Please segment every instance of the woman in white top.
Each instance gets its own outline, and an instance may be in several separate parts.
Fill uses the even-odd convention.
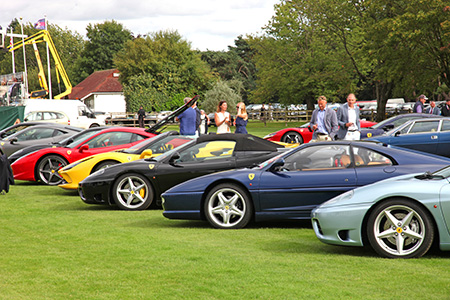
[[[227,110],[227,102],[222,100],[223,101],[220,101],[218,106],[217,111],[215,114],[215,123],[217,127],[217,134],[226,133],[230,133],[230,128],[231,124],[230,115],[226,110]]]

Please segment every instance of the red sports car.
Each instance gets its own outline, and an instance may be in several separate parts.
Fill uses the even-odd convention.
[[[111,127],[98,131],[94,131],[88,136],[84,136],[80,139],[76,139],[64,147],[60,147],[44,148],[21,157],[14,162],[11,166],[16,180],[36,181],[40,181],[48,185],[58,185],[63,181],[62,177],[57,173],[59,169],[69,164],[85,157],[100,153],[107,152],[130,147],[144,139],[155,136],[155,134],[147,132],[143,128],[123,127]]]
[[[277,141],[287,143],[297,143],[301,144],[304,143],[308,143],[312,138],[313,133],[310,127],[309,128],[309,122],[299,127],[290,128],[286,128],[270,134],[269,134],[263,138],[272,141]],[[363,120],[360,120],[360,124],[362,128],[370,127],[376,124],[376,122],[372,122]]]

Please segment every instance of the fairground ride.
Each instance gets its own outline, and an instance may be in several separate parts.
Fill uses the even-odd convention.
[[[56,48],[48,31],[46,30],[41,30],[35,34],[23,40],[18,41],[11,46],[7,47],[8,51],[13,51],[21,47],[31,44],[33,45],[35,51],[35,55],[38,61],[39,72],[38,75],[40,84],[43,90],[32,92],[32,98],[41,98],[40,94],[44,93],[45,95],[48,94],[48,88],[38,50],[36,44],[42,42],[47,42],[49,49],[55,63],[55,67],[58,85],[60,88],[60,81],[62,80],[66,89],[65,91],[55,96],[54,95],[54,99],[60,99],[68,95],[72,92],[72,86],[69,79]]]

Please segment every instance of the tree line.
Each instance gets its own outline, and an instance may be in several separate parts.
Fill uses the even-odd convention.
[[[116,68],[121,72],[120,78],[126,98],[128,111],[136,111],[141,104],[147,110],[170,110],[181,105],[184,96],[198,94],[202,96],[201,107],[209,112],[214,111],[216,103],[225,98],[233,108],[236,102],[256,103],[307,104],[311,110],[318,95],[324,95],[332,102],[344,102],[348,93],[354,92],[360,100],[378,99],[378,116],[384,116],[386,99],[401,97],[413,102],[422,93],[435,100],[446,100],[450,95],[450,6],[442,0],[314,0],[283,0],[274,7],[274,14],[260,34],[239,35],[226,51],[203,51],[193,50],[189,41],[185,40],[177,31],[165,30],[144,35],[135,35],[114,20],[88,25],[86,38],[75,32],[50,24],[49,29],[73,86],[77,84],[95,71]],[[37,65],[32,48],[27,47],[27,64],[30,90],[39,89]],[[0,52],[0,74],[11,73],[11,54]],[[16,51],[16,70],[23,68],[22,51]],[[31,23],[24,26],[24,33],[30,35],[37,31]],[[15,33],[20,33],[20,24],[15,18],[10,25]],[[45,45],[38,45],[41,53],[45,53]],[[46,59],[45,55],[41,55],[44,65]],[[58,89],[56,81],[52,88]]]

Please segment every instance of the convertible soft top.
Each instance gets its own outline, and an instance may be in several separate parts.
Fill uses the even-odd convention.
[[[227,133],[225,134],[214,134],[202,135],[197,139],[197,143],[216,140],[236,141],[235,151],[269,151],[276,152],[279,148],[283,148],[283,146],[277,144],[253,135],[249,134],[241,134]]]

